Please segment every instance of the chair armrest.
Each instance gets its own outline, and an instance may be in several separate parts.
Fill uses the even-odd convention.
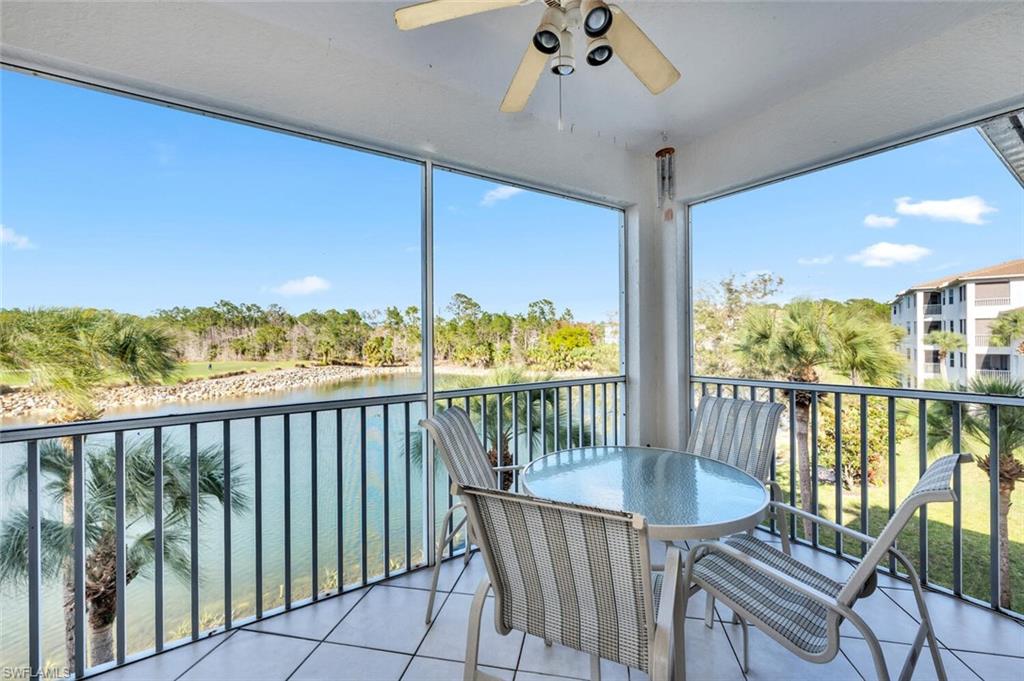
[[[524,469],[526,465],[521,463],[520,465],[498,466],[492,466],[492,469],[497,472],[508,471],[520,471]]]
[[[856,540],[870,544],[872,544],[878,539],[836,523],[826,518],[810,513],[806,511],[781,502],[771,501],[770,506],[777,509],[781,509],[784,512],[792,513],[796,516],[806,519],[816,524],[841,533]]]
[[[651,648],[652,671],[664,664],[667,668],[662,673],[652,674],[652,678],[670,678],[671,674],[668,670],[673,668],[673,651],[680,660],[682,650],[674,651],[677,647],[681,648],[683,644],[681,628],[685,627],[685,614],[683,610],[683,590],[687,585],[682,584],[682,567],[684,560],[682,552],[679,548],[674,546],[667,549],[666,560],[660,602],[656,604],[657,614],[654,636]]]
[[[819,590],[787,575],[773,567],[756,559],[721,542],[703,542],[690,549],[688,557],[687,574],[692,574],[692,561],[697,561],[705,555],[715,553],[725,555],[742,563],[746,566],[776,582],[784,585],[798,592],[824,607],[843,616],[845,609],[835,596]]]

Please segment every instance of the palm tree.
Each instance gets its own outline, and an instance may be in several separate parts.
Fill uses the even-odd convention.
[[[963,351],[966,347],[966,341],[962,335],[949,331],[931,331],[923,339],[924,343],[936,346],[940,364],[940,374],[944,382],[948,382],[947,373],[947,365],[946,360],[951,353],[958,351]]]
[[[836,314],[832,330],[833,353],[830,363],[835,370],[849,376],[852,385],[858,385],[861,380],[871,385],[890,386],[897,384],[896,379],[905,362],[896,347],[902,337],[901,328],[861,314]]]
[[[1010,569],[1009,513],[1012,495],[1018,482],[1024,481],[1024,407],[999,407],[997,432],[998,442],[999,534],[999,554],[997,558],[1000,577],[999,604],[1010,609],[1012,600],[1012,583]],[[930,402],[927,414],[927,434],[930,451],[952,446],[952,402]],[[962,420],[964,430],[982,446],[985,452],[975,458],[977,465],[991,477],[989,409],[974,407],[965,409]],[[1024,397],[1024,381],[976,376],[967,387],[951,385],[951,389],[975,393]]]
[[[11,310],[0,315],[0,369],[29,372],[33,388],[55,395],[60,407],[53,423],[96,418],[102,414],[94,402],[96,389],[113,374],[125,375],[135,384],[147,384],[173,376],[179,367],[173,336],[161,327],[134,316],[79,308],[43,308],[29,311]]]
[[[116,533],[115,508],[117,478],[115,446],[105,443],[89,449],[85,455],[87,468],[85,498],[86,574],[85,593],[92,666],[113,658],[113,627],[116,617]],[[145,572],[155,560],[154,533],[148,526],[154,515],[154,478],[152,438],[140,436],[127,440],[124,449],[125,477],[126,585]],[[188,452],[170,442],[163,443],[164,558],[170,569],[186,578],[190,573],[189,547],[190,489]],[[73,669],[75,644],[73,576],[69,559],[73,549],[73,525],[64,518],[43,518],[41,524],[43,578],[55,579],[64,574],[64,605],[66,628],[67,666]],[[11,512],[0,526],[0,583],[27,577],[28,557],[28,514],[25,508]],[[73,494],[73,457],[65,447],[52,440],[40,443],[40,468],[47,481],[43,491],[54,504],[61,504]],[[224,503],[223,454],[218,446],[198,451],[198,477],[200,518],[213,506]],[[248,499],[237,465],[232,467],[231,507],[236,513],[248,509]],[[17,468],[11,484],[23,482],[27,472],[26,464]]]
[[[816,383],[820,380],[818,369],[827,364],[831,357],[831,331],[832,317],[829,309],[819,303],[799,299],[781,309],[759,307],[749,310],[740,331],[740,339],[735,348],[748,375],[772,376],[778,374],[791,382]],[[807,391],[796,391],[794,399],[800,495],[803,508],[811,512],[812,487],[810,457],[808,448],[811,396]],[[804,533],[811,534],[810,522],[804,521]]]
[[[752,308],[745,317],[740,329],[740,339],[735,348],[746,375],[757,377],[779,377],[793,382],[816,383],[820,381],[819,370],[827,367],[849,376],[853,384],[863,380],[875,385],[894,385],[904,361],[895,347],[900,337],[900,331],[883,322],[860,313],[849,313],[835,309],[829,304],[798,299],[781,309],[760,306]],[[799,487],[802,506],[810,512],[813,486],[808,438],[810,419],[811,393],[797,390],[794,397]],[[810,522],[803,522],[805,535],[811,532]]]
[[[1015,351],[1019,354],[1024,355],[1024,307],[1000,313],[991,327],[991,331],[993,343],[1002,346],[1010,346],[1016,339],[1020,341]]]
[[[99,418],[103,412],[95,403],[96,390],[112,375],[125,375],[135,384],[147,384],[172,377],[179,367],[173,336],[161,326],[134,316],[99,310],[55,307],[30,310],[10,310],[0,313],[0,368],[30,372],[32,388],[53,394],[60,406],[50,421],[56,423]],[[74,600],[73,572],[69,553],[64,553],[64,566],[65,639],[67,643],[69,666],[73,663],[74,639],[74,614],[70,607]],[[73,500],[72,451],[70,439],[59,442],[68,467],[66,493],[63,497],[63,525],[68,526],[73,522]]]

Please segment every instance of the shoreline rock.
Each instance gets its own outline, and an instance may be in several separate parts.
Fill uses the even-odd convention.
[[[140,386],[113,386],[101,389],[95,400],[96,406],[105,411],[130,407],[169,403],[203,402],[294,390],[367,377],[416,372],[420,367],[314,366],[308,367],[259,371],[223,377],[191,380],[172,385]],[[26,388],[19,388],[0,395],[0,414],[7,418],[55,412],[59,404],[52,395]]]

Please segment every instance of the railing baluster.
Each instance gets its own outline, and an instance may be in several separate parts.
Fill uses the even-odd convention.
[[[126,566],[126,481],[124,431],[116,431],[115,436],[115,539],[116,543],[115,556],[116,622],[116,643],[115,652],[116,662],[119,666],[124,663],[126,655],[126,596],[125,591],[127,583]]]
[[[81,679],[87,669],[86,650],[86,541],[85,523],[86,483],[84,445],[84,436],[77,435],[72,438],[73,471],[74,481],[73,504],[74,539],[73,569],[74,577],[74,633],[75,677]],[[161,548],[163,543],[162,507],[158,505],[154,523],[157,554],[155,565],[156,615],[157,620],[155,626],[157,652],[163,648],[163,557]],[[162,464],[157,466],[155,474],[156,488],[162,492]],[[160,445],[155,442],[154,453],[156,461],[162,461]],[[155,437],[159,440],[159,426]],[[162,493],[157,497],[162,501]]]
[[[953,561],[952,570],[953,592],[958,596],[962,596],[962,490],[961,467],[957,466],[954,470],[953,483],[955,498],[953,509]],[[951,441],[953,453],[960,453],[962,445],[961,440],[961,429],[962,409],[960,403],[952,403],[952,423],[951,427],[952,431]]]
[[[481,407],[481,421],[480,419],[481,427],[480,438],[485,450],[487,450],[488,435],[487,430],[487,424],[488,420],[487,415],[487,394],[483,394],[480,399]]]
[[[796,487],[798,471],[797,468],[797,453],[796,412],[797,402],[795,389],[789,389],[789,416],[790,450],[789,487],[789,500],[791,506],[796,507],[797,503],[796,496]],[[795,515],[793,521],[789,524],[790,538],[795,541],[796,539],[796,527],[797,523]]]
[[[837,524],[843,525],[843,482],[842,469],[843,448],[842,425],[842,393],[836,392],[834,396],[834,421],[835,431],[834,436],[836,447],[835,478],[835,512]],[[837,530],[835,536],[835,554],[840,558],[843,553],[843,535]]]
[[[343,410],[338,408],[335,412],[336,446],[336,469],[335,473],[336,499],[336,536],[337,592],[341,594],[344,590],[345,578],[345,537],[344,490],[344,445]]]
[[[608,383],[602,383],[602,436],[601,445],[608,445]]]
[[[405,498],[404,502],[405,508],[405,567],[407,571],[411,571],[413,567],[412,560],[411,537],[411,439],[410,412],[410,402],[403,402],[404,437],[404,472],[405,484],[404,488]]]
[[[526,411],[527,454],[529,462],[533,462],[534,454],[533,419],[533,391],[528,390],[526,393],[527,406]]]
[[[256,416],[253,423],[254,463],[254,518],[255,566],[255,583],[256,593],[255,608],[257,620],[263,617],[263,546],[262,479],[262,417]]]
[[[819,473],[818,420],[818,410],[819,394],[816,390],[811,392],[811,474],[810,478],[811,500],[811,512],[816,515],[819,513],[818,484]],[[817,549],[819,537],[818,524],[811,523],[811,543]]]
[[[496,467],[505,465],[503,448],[504,442],[503,432],[504,424],[504,416],[503,412],[505,395],[502,393],[497,393],[496,418],[496,428],[494,440],[495,462]],[[497,474],[497,489],[503,489],[504,475],[500,470]]]
[[[997,404],[991,404],[988,409],[989,423],[989,468],[988,473],[990,484],[989,490],[990,496],[990,535],[989,539],[990,555],[989,577],[990,587],[990,604],[992,608],[997,610],[1001,609],[1001,578],[999,565],[1000,539],[1000,504],[999,471],[1000,465],[999,456],[1000,452],[999,431],[999,412]]]
[[[572,440],[573,430],[573,392],[571,386],[567,388],[567,401],[566,403],[567,409],[566,448],[572,448],[573,446]]]
[[[918,540],[919,556],[918,575],[922,585],[928,584],[928,532],[927,507],[923,505],[918,509],[919,521],[919,533]],[[927,467],[927,401],[921,398],[918,403],[918,432],[919,476],[923,475]]]
[[[619,422],[620,418],[619,411],[619,394],[620,384],[615,384],[613,391],[613,412],[614,418],[613,422],[614,432],[614,437],[615,445],[617,446],[621,444],[619,438]]]
[[[775,449],[773,445],[773,455],[769,462],[769,480],[776,480],[776,467],[777,469],[776,457],[774,453]],[[777,530],[774,512],[769,517],[769,530],[772,534],[776,534]],[[769,388],[769,403],[775,403],[776,399],[775,388]],[[690,417],[692,425],[693,412],[693,406],[692,393],[695,392],[691,390],[691,400]],[[782,498],[776,501],[783,502]],[[772,497],[774,500],[774,493]]]
[[[199,514],[199,494],[198,449],[197,423],[191,423],[189,429],[190,477],[190,566],[191,598],[190,602],[191,636],[193,641],[198,640],[200,631],[199,606]]]
[[[42,654],[42,603],[41,532],[41,471],[38,440],[30,440],[27,445],[28,511],[28,571],[29,605],[28,621],[29,629],[29,671],[33,680],[42,679],[44,672]]]
[[[359,411],[360,427],[360,489],[361,539],[360,558],[361,582],[364,587],[368,581],[367,556],[367,450],[367,430],[366,407],[362,406]]]
[[[579,399],[579,409],[578,442],[578,446],[583,447],[584,445],[585,423],[585,395],[584,386],[580,384],[579,389],[580,394]]]
[[[553,393],[553,416],[554,420],[553,427],[553,450],[558,450],[560,447],[560,436],[559,432],[560,428],[560,415],[559,392],[559,388],[554,388]]]
[[[546,455],[548,451],[547,428],[547,390],[541,388],[539,398],[540,405],[541,433],[541,456]]]
[[[222,472],[224,488],[223,497],[223,531],[224,553],[223,578],[224,582],[224,628],[229,631],[232,627],[232,595],[231,528],[231,443],[230,420],[223,420],[222,444],[223,448],[222,463]]]
[[[888,498],[887,521],[894,516],[896,505],[896,407],[895,398],[890,396],[887,400],[887,439],[888,473],[887,477],[888,491]],[[888,559],[889,567],[889,573],[895,575],[897,571],[895,558],[890,552]]]
[[[518,392],[512,392],[512,435],[511,440],[513,447],[513,465],[517,466],[520,464],[519,449],[519,439]],[[519,492],[519,474],[513,474],[514,486],[514,491]]]
[[[318,600],[320,591],[318,555],[318,536],[319,532],[318,523],[318,450],[317,429],[318,423],[317,412],[310,411],[310,451],[311,455],[310,466],[310,506],[311,516],[310,520],[311,528],[311,597],[313,601]]]
[[[590,407],[590,440],[589,445],[594,447],[597,443],[596,434],[596,384],[590,384]],[[584,388],[581,385],[581,392]]]
[[[290,420],[292,414],[285,414],[283,425],[283,483],[284,487],[283,502],[284,528],[284,589],[285,609],[290,611],[292,601],[291,528],[291,463],[290,459],[291,451]]]
[[[868,411],[869,407],[867,395],[860,395],[860,468],[861,472],[860,481],[860,531],[864,534],[869,534],[870,519],[869,496],[868,486],[869,482],[868,437]],[[861,542],[861,556],[866,555],[867,547],[865,542]]]
[[[384,574],[385,578],[390,577],[390,467],[389,462],[390,456],[389,405],[383,404],[382,425],[383,465],[383,534]]]

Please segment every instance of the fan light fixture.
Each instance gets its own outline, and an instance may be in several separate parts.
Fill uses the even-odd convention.
[[[565,30],[561,33],[558,54],[551,60],[551,71],[558,76],[568,76],[575,72],[575,60],[573,52],[573,36],[569,30]]]
[[[550,7],[545,11],[540,24],[533,35],[533,45],[540,52],[547,55],[554,55],[560,51],[560,36],[564,31],[566,24],[564,12],[557,8]]]
[[[603,36],[607,33],[611,26],[613,17],[611,10],[603,0],[586,0],[582,3],[583,27],[585,35],[590,38],[598,38]]]
[[[602,66],[616,56],[651,93],[657,95],[673,85],[681,76],[675,67],[620,6],[601,0],[543,0],[546,7],[540,22],[526,48],[500,106],[500,112],[509,113],[522,112],[546,68],[562,78],[575,72],[573,32],[581,31],[587,39],[585,56],[588,66]],[[427,0],[395,10],[395,21],[400,30],[412,30],[472,15],[529,4],[536,0]]]
[[[614,53],[611,45],[607,38],[600,37],[598,38],[588,38],[588,44],[586,58],[587,63],[592,66],[600,66],[609,62]]]

